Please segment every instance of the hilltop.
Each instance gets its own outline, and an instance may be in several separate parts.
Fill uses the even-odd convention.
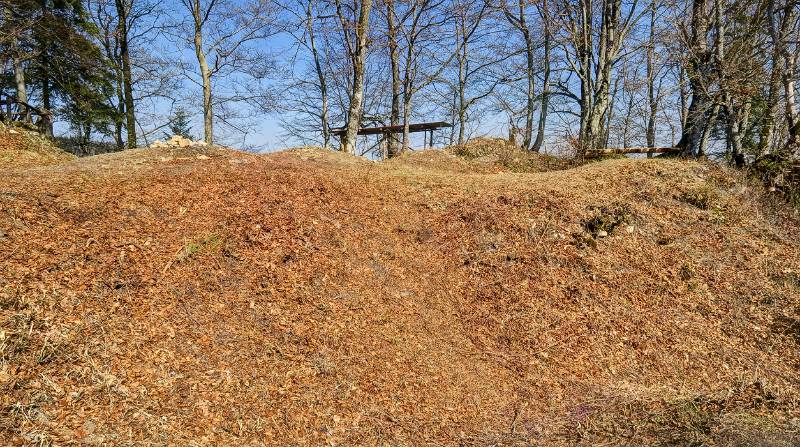
[[[74,155],[62,150],[49,139],[41,136],[36,132],[20,127],[13,127],[0,123],[0,168],[4,169],[38,166],[56,164],[75,159]]]
[[[533,167],[558,160],[500,163],[489,154],[465,155],[465,150],[416,153],[384,164],[310,148],[263,156],[211,148],[151,148],[97,156],[45,166],[8,168],[0,183],[0,397],[0,441],[12,445],[78,442],[97,445],[524,445],[796,445],[800,440],[800,227],[789,211],[764,205],[759,191],[720,167],[696,161],[615,159],[578,166]]]

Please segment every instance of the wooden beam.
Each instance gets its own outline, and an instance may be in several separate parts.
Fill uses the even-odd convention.
[[[398,125],[396,126],[384,126],[361,128],[358,131],[358,135],[377,135],[387,133],[399,133],[403,132],[403,125]],[[452,127],[452,125],[446,122],[429,122],[425,123],[415,123],[409,125],[409,131],[410,133],[430,131],[441,128]],[[338,136],[344,135],[346,132],[346,128],[332,128],[331,133]]]

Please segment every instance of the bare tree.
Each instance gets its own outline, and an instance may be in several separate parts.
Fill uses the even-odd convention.
[[[656,86],[656,79],[658,75],[656,64],[656,32],[658,8],[656,1],[654,1],[650,9],[650,17],[648,35],[648,39],[646,49],[646,71],[647,93],[647,102],[648,106],[646,128],[646,142],[648,148],[655,148],[656,130],[656,118],[658,110],[658,98],[660,89],[660,85]],[[648,159],[653,154],[648,153]]]
[[[174,87],[174,72],[164,67],[164,60],[153,55],[151,49],[161,34],[162,10],[157,2],[150,0],[89,0],[88,5],[90,14],[98,31],[97,36],[99,43],[113,68],[115,80],[115,105],[119,115],[116,120],[115,138],[119,149],[124,147],[133,148],[137,146],[137,105],[143,97],[161,96]],[[156,77],[160,79],[155,88],[148,86],[144,80],[151,77],[151,73],[159,73]],[[127,138],[123,139],[123,129]]]
[[[603,145],[607,134],[605,127],[608,117],[615,66],[621,57],[627,37],[645,11],[638,7],[638,0],[626,4],[619,0],[602,0],[598,6],[590,0],[559,0],[558,5],[560,23],[566,37],[563,41],[563,51],[570,68],[579,80],[579,89],[578,100],[580,112],[579,139],[582,151],[596,149]]]
[[[271,2],[260,0],[180,0],[189,16],[182,37],[188,42],[194,51],[199,72],[199,82],[190,76],[191,80],[202,86],[204,138],[209,145],[215,142],[215,118],[240,132],[247,134],[235,121],[246,116],[242,109],[233,109],[234,104],[246,104],[256,109],[268,111],[271,107],[272,94],[260,84],[272,70],[272,63],[260,44],[277,32],[275,6]],[[224,91],[221,85],[217,81],[225,84]]]
[[[697,0],[692,3],[692,10],[689,23],[683,26],[681,33],[684,42],[686,71],[688,75],[691,98],[682,137],[678,144],[686,155],[705,155],[713,132],[720,125],[725,132],[726,154],[731,161],[742,164],[745,150],[745,139],[754,140],[751,115],[754,102],[761,102],[760,90],[761,79],[767,77],[765,66],[779,64],[781,61],[770,61],[762,50],[766,43],[768,8],[765,2],[754,3],[736,0]],[[764,125],[771,127],[774,120],[774,106],[770,107],[769,102],[775,100],[777,88],[773,84],[773,91],[766,94],[767,110],[764,116]],[[762,139],[771,133],[771,129],[761,130]],[[794,97],[794,86],[790,87],[787,97]],[[787,115],[787,123],[792,123],[793,115],[790,111]]]
[[[457,144],[465,143],[468,113],[477,103],[491,95],[497,87],[507,80],[507,76],[497,71],[496,66],[513,55],[494,42],[503,30],[498,27],[485,27],[486,19],[491,11],[489,2],[477,3],[463,0],[454,5],[456,48],[455,58],[456,80],[452,83],[454,128],[457,128]]]
[[[504,14],[509,23],[521,34],[525,47],[524,52],[526,60],[525,71],[525,77],[527,84],[527,91],[525,111],[525,123],[523,141],[522,146],[527,149],[531,147],[532,140],[534,116],[536,107],[535,86],[536,79],[535,62],[536,58],[534,37],[528,23],[527,14],[528,16],[527,8],[528,2],[524,0],[519,0],[513,7],[508,5],[505,1],[501,3],[501,7]]]
[[[707,0],[693,0],[691,7],[691,14],[689,29],[683,28],[683,34],[686,45],[686,69],[691,97],[687,111],[686,122],[678,145],[683,149],[685,155],[703,155],[702,141],[707,119],[706,115],[711,106],[711,99],[706,89],[710,70],[710,64],[712,55],[709,51],[708,38],[710,28],[708,23],[709,11]]]
[[[532,151],[539,153],[543,144],[551,94],[551,75],[552,67],[553,25],[548,0],[541,0],[541,4],[537,4],[537,9],[540,15],[543,29],[543,46],[544,50],[543,71],[543,88],[541,96],[541,103],[536,138],[531,147]]]
[[[397,30],[397,18],[394,4],[394,0],[385,0],[387,36],[387,46],[389,53],[389,57],[391,73],[391,98],[390,125],[397,127],[400,123],[402,84],[400,73],[400,65],[399,46]],[[395,134],[391,134],[387,143],[387,157],[393,157],[400,153],[400,141]]]
[[[785,116],[790,132],[790,137],[796,139],[797,133],[796,129],[795,90],[794,84],[796,65],[796,55],[797,49],[793,48],[798,40],[798,17],[797,10],[798,4],[796,0],[768,0],[767,5],[767,16],[768,32],[771,48],[771,64],[766,96],[766,110],[759,137],[758,154],[763,154],[769,151],[775,132],[781,92],[785,99],[784,105]]]
[[[441,75],[455,57],[456,52],[448,51],[446,25],[451,19],[451,14],[446,10],[444,0],[412,0],[407,6],[397,23],[398,32],[402,39],[402,91],[403,105],[402,112],[403,130],[401,152],[410,146],[410,125],[414,95],[439,80]]]
[[[31,33],[32,27],[37,18],[28,16],[25,10],[15,8],[14,3],[0,2],[0,17],[2,17],[2,37],[0,37],[0,47],[5,48],[3,52],[10,59],[12,68],[17,101],[27,105],[29,101],[25,65],[31,60],[39,56],[32,45],[33,37]],[[26,114],[21,118],[25,121],[31,120],[27,109],[19,111]]]
[[[119,58],[121,62],[121,69],[126,122],[127,134],[127,144],[128,148],[136,148],[136,127],[131,69],[130,52],[130,30],[131,26],[130,19],[135,19],[136,15],[132,13],[134,0],[115,0],[115,4],[118,20],[118,28]]]
[[[336,14],[339,20],[352,72],[352,82],[348,100],[349,104],[346,121],[346,132],[341,142],[341,151],[354,154],[355,150],[357,134],[361,124],[364,100],[364,82],[365,64],[368,48],[369,21],[372,7],[372,0],[356,0],[353,5],[344,5],[341,0],[335,0]]]
[[[294,0],[281,6],[287,16],[286,23],[283,27],[292,39],[296,48],[295,55],[288,60],[286,70],[290,83],[286,85],[279,109],[289,112],[289,116],[282,116],[281,120],[285,129],[293,136],[307,142],[321,143],[325,149],[330,148],[330,138],[331,103],[329,89],[331,64],[328,22],[331,17],[326,4],[317,0]]]

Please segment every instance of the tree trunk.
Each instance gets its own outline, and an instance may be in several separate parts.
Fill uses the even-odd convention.
[[[697,153],[695,155],[699,157],[702,157],[706,155],[708,144],[710,138],[711,132],[716,124],[719,114],[721,108],[719,104],[714,104],[711,109],[711,112],[703,129],[701,133],[701,138]]]
[[[647,86],[648,112],[646,124],[646,145],[649,147],[655,147],[656,131],[656,117],[658,109],[658,99],[655,90],[655,33],[657,9],[654,3],[651,7],[649,37],[646,55],[646,70]],[[646,157],[651,158],[653,153],[648,153]]]
[[[726,114],[728,119],[727,127],[728,137],[730,144],[730,162],[738,167],[742,167],[744,163],[744,153],[743,134],[749,123],[749,116],[752,105],[748,102],[744,107],[741,116],[729,107]]]
[[[794,78],[795,66],[795,55],[787,52],[784,56],[785,66],[783,72],[783,76],[785,103],[785,111],[789,132],[789,147],[794,148],[798,142],[798,128],[800,125],[797,118],[795,84]]]
[[[619,24],[619,17],[621,0],[605,0],[603,4],[603,18],[600,29],[595,77],[592,87],[593,98],[589,115],[589,120],[584,141],[582,141],[582,147],[590,149],[597,149],[604,144],[607,129],[605,125],[611,100],[611,80],[612,70],[617,51],[617,28]],[[590,27],[588,31],[591,32],[591,21],[586,26]],[[587,70],[591,68],[591,64],[587,64]],[[591,17],[590,9],[587,16]],[[588,72],[587,77],[592,76]]]
[[[623,135],[623,147],[629,147],[629,135],[631,126],[633,119],[632,119],[634,108],[634,103],[635,99],[633,93],[631,93],[627,104],[625,115]]]
[[[730,102],[728,87],[725,77],[726,75],[723,64],[725,57],[725,27],[722,15],[722,0],[713,0],[713,28],[715,36],[713,46],[713,56],[709,63],[709,72],[715,73],[718,79],[720,93],[722,94],[721,102]],[[717,122],[721,109],[720,99],[718,95],[714,101],[711,113],[703,133],[701,144],[698,155],[703,156],[705,155],[711,133]]]
[[[128,17],[129,5],[126,4],[126,0],[115,0],[118,18],[119,40],[122,75],[123,79],[124,98],[127,135],[127,148],[133,148],[137,147],[136,123],[135,116],[130,57],[129,50],[127,22]]]
[[[625,75],[622,76],[615,79],[613,91],[610,92],[608,105],[602,121],[603,126],[600,130],[600,140],[602,144],[596,146],[595,148],[607,147],[609,144],[610,129],[614,116],[615,103],[619,89],[619,84],[621,80]],[[627,140],[627,130],[625,130],[623,137]],[[630,113],[630,108],[627,112]],[[626,127],[627,125],[627,118],[626,120]]]
[[[591,1],[581,0],[579,4],[580,8],[579,14],[580,18],[578,25],[578,35],[574,37],[574,44],[576,52],[578,71],[578,75],[580,79],[580,96],[578,101],[580,112],[580,123],[578,139],[579,147],[579,156],[584,155],[587,149],[592,149],[590,125],[594,108],[594,91],[592,63],[593,57],[592,53],[593,45],[592,12]]]
[[[16,88],[17,99],[23,103],[28,104],[28,98],[23,63],[18,46],[17,36],[11,37],[12,47],[12,56],[11,56]],[[3,15],[1,16],[4,21],[10,21],[12,18],[12,14],[8,8],[3,8]],[[24,113],[23,119],[26,123],[30,121],[30,112],[28,108],[24,106]],[[23,107],[19,109],[22,111]]]
[[[83,124],[83,129],[82,144],[83,152],[88,155],[95,155],[91,151],[90,145],[92,128],[91,120],[87,119]]]
[[[540,152],[543,144],[545,130],[549,106],[550,92],[551,58],[551,50],[552,42],[551,27],[549,11],[547,0],[543,0],[540,10],[544,29],[544,58],[543,87],[540,111],[536,138],[531,148],[533,152]]]
[[[210,145],[213,144],[213,120],[212,97],[212,92],[210,72],[207,65],[205,58],[201,50],[198,54],[198,61],[200,65],[203,88],[203,101],[204,123],[204,138],[206,143]]]
[[[462,26],[461,32],[462,36],[461,46],[458,57],[458,76],[457,95],[458,137],[458,144],[463,145],[465,138],[466,104],[466,87],[468,46],[466,30],[466,26]]]
[[[458,144],[463,145],[465,141],[465,131],[466,113],[466,109],[467,108],[463,107],[463,102],[461,102],[458,110]],[[462,101],[464,98],[462,90],[459,95],[459,100]]]
[[[772,69],[770,77],[765,114],[761,128],[758,149],[758,156],[768,152],[771,143],[778,111],[780,91],[783,86],[785,98],[785,112],[787,121],[789,125],[789,141],[791,147],[796,141],[796,127],[794,109],[794,87],[793,83],[794,69],[794,54],[790,55],[787,46],[787,39],[795,23],[796,6],[791,2],[784,8],[778,24],[779,14],[774,1],[769,1],[767,15],[772,46]]]
[[[368,38],[369,18],[372,5],[372,0],[362,0],[356,31],[356,44],[352,55],[351,56],[353,68],[353,81],[349,107],[347,118],[346,133],[342,142],[341,149],[345,153],[355,154],[355,150],[357,135],[361,123],[364,89],[364,67],[366,56]]]
[[[709,99],[706,94],[702,91],[702,86],[696,86],[700,82],[690,80],[690,88],[692,92],[691,99],[687,113],[686,123],[683,129],[682,135],[677,146],[684,149],[683,154],[689,156],[696,156],[701,154],[701,143],[703,135],[707,122],[706,114],[707,112]]]
[[[204,134],[204,140],[209,145],[213,144],[213,122],[212,95],[211,74],[207,62],[204,48],[203,47],[203,31],[202,27],[203,21],[200,0],[194,0],[192,8],[194,23],[194,44],[196,56],[199,66],[202,80],[203,94]]]
[[[392,96],[390,120],[390,125],[395,126],[400,125],[400,104],[401,100],[402,84],[400,76],[399,49],[397,39],[397,31],[395,21],[394,0],[386,0],[387,16],[387,33],[392,79]],[[400,142],[395,133],[390,133],[388,137],[387,148],[387,156],[390,158],[399,154],[400,150],[399,146]]]
[[[689,156],[700,156],[704,151],[704,142],[708,133],[706,129],[711,127],[707,121],[707,116],[710,100],[704,88],[704,82],[708,72],[708,60],[710,56],[707,43],[708,28],[708,15],[706,9],[706,0],[693,0],[691,23],[691,35],[688,49],[690,54],[689,63],[687,71],[691,96],[691,100],[687,112],[686,121],[678,147],[683,148],[683,154]]]
[[[53,122],[51,114],[51,84],[48,69],[51,65],[49,50],[51,45],[46,36],[39,41],[40,50],[39,57],[39,75],[41,80],[42,90],[42,96],[43,112],[48,114],[42,127],[44,134],[49,137],[53,137]],[[49,9],[49,4],[45,1],[40,1],[42,16],[46,17],[50,14]]]
[[[321,127],[321,131],[323,138],[323,148],[328,149],[330,145],[330,132],[328,118],[328,94],[327,83],[322,66],[316,44],[316,37],[313,24],[314,16],[311,2],[309,2],[306,9],[307,29],[309,37],[309,43],[318,79],[321,97],[320,123]]]
[[[683,63],[679,69],[679,84],[680,106],[680,123],[682,132],[686,128],[688,120],[689,102],[690,104],[689,97],[690,93],[687,87],[687,81],[686,70]]]
[[[404,150],[410,147],[410,115],[412,99],[410,91],[404,94],[403,110],[403,123],[402,146],[403,150]]]
[[[525,42],[526,50],[526,66],[527,88],[526,116],[523,145],[525,150],[531,149],[534,117],[534,110],[536,105],[535,90],[535,50],[533,44],[531,35],[526,23],[524,7],[525,1],[519,0],[519,22]]]
[[[524,128],[522,147],[526,150],[530,150],[533,137],[533,132],[534,110],[536,105],[535,90],[535,50],[530,31],[527,25],[525,9],[529,1],[524,0],[518,0],[516,8],[516,15],[511,13],[510,9],[504,3],[502,8],[505,16],[509,23],[520,32],[525,44],[525,51],[526,63],[525,74],[527,83],[525,113],[525,130]]]
[[[123,81],[118,68],[117,71],[116,81],[117,105],[117,115],[115,118],[115,138],[117,150],[123,150],[125,147],[125,142],[123,136],[124,121],[123,118],[125,115],[125,109]]]
[[[24,69],[22,65],[22,61],[15,55],[12,60],[16,85],[17,97],[18,100],[26,104],[28,103],[28,99],[25,78]],[[21,106],[20,111],[24,110],[24,115],[23,119],[26,123],[30,121],[30,110],[25,106]]]
[[[759,140],[757,148],[757,156],[760,156],[768,152],[774,132],[775,123],[777,116],[779,98],[779,94],[781,89],[782,72],[782,68],[778,63],[773,63],[770,74],[768,90],[765,107],[765,111],[759,135]],[[773,61],[777,61],[780,56],[773,52]]]
[[[49,78],[46,73],[42,73],[42,93],[43,111],[48,114],[51,113],[51,91],[50,82]],[[52,119],[47,119],[44,125],[44,132],[46,136],[51,137],[53,136],[53,128]]]

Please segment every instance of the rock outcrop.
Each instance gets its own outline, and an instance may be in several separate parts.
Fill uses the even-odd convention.
[[[157,140],[150,144],[149,148],[179,148],[195,146],[207,146],[207,143],[204,141],[194,141],[188,138],[178,135],[174,135],[165,141]]]

